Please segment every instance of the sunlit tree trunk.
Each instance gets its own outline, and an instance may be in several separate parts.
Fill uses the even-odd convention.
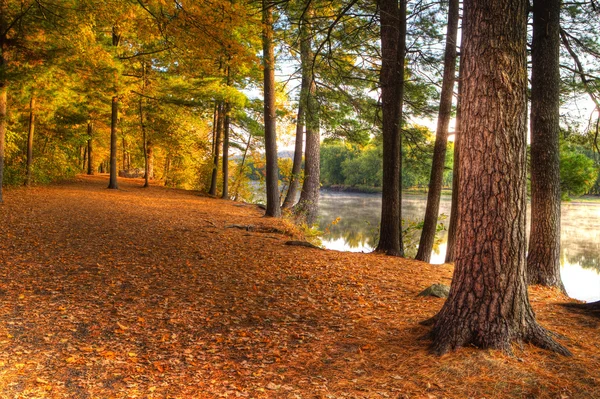
[[[559,61],[560,39],[560,10],[561,0],[533,0],[533,21],[531,99],[531,227],[527,259],[527,271],[529,283],[557,287],[564,290],[560,275],[560,204],[561,200],[560,187],[559,152],[560,66]]]
[[[458,202],[460,186],[460,169],[459,164],[462,133],[462,106],[461,102],[462,80],[464,65],[461,51],[458,81],[458,90],[457,107],[455,125],[455,135],[453,161],[453,178],[452,185],[451,208],[447,237],[447,246],[445,258],[446,263],[454,262],[455,256],[455,252],[456,234],[458,222],[460,216],[458,210]]]
[[[553,340],[545,329],[538,325],[528,299],[525,262],[526,166],[527,125],[526,104],[527,77],[526,68],[527,0],[508,0],[501,2],[466,0],[464,4],[464,40],[463,44],[464,70],[462,92],[463,115],[462,130],[469,133],[462,136],[460,159],[459,219],[455,268],[449,296],[438,316],[433,331],[433,351],[439,354],[467,345],[500,349],[510,353],[512,341],[524,341],[565,354],[570,352]]]
[[[218,105],[216,113],[216,124],[215,131],[213,159],[213,167],[211,177],[211,181],[209,190],[209,194],[215,196],[217,191],[218,166],[219,162],[220,153],[221,137],[223,125],[223,104],[221,101]]]
[[[380,11],[382,64],[380,80],[383,118],[383,164],[382,207],[379,242],[375,251],[383,252],[393,256],[403,256],[403,250],[401,228],[401,139],[400,131],[404,80],[404,61],[406,30],[406,0],[388,0],[379,0],[379,7]]]
[[[89,175],[93,175],[94,173],[93,162],[93,124],[92,122],[88,122],[87,129],[88,133],[87,150],[87,158],[88,156],[87,165],[87,174]]]
[[[33,142],[35,127],[35,98],[32,94],[30,101],[29,127],[28,128],[27,151],[26,168],[26,178],[25,185],[30,187],[32,176],[33,151]]]
[[[275,89],[274,66],[275,65],[273,35],[273,6],[268,0],[262,0],[263,44],[264,80],[264,115],[265,137],[266,173],[266,182],[267,200],[265,216],[274,217],[281,217],[279,184],[279,172],[277,160],[276,126],[275,103]]]
[[[434,149],[427,202],[424,222],[416,259],[429,263],[437,229],[437,224],[445,164],[449,123],[451,118],[452,104],[456,71],[457,50],[456,52],[459,13],[459,0],[449,0],[447,34],[444,61],[444,71]]]
[[[304,178],[300,198],[297,205],[295,207],[294,212],[309,225],[315,224],[317,218],[320,192],[320,129],[319,106],[316,97],[316,84],[312,66],[313,55],[310,28],[306,19],[302,24],[301,39],[302,84],[306,85],[304,95],[306,110],[304,117],[306,126],[306,133]]]
[[[117,145],[117,133],[118,111],[118,97],[114,96],[112,99],[111,129],[110,142],[110,166],[109,189],[118,189],[117,176]]]
[[[230,105],[227,101],[224,108],[225,114],[224,120],[223,135],[223,146],[222,169],[223,180],[222,195],[222,199],[229,199],[229,152],[230,130],[230,113],[231,109]]]

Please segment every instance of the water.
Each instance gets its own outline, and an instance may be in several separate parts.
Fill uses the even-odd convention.
[[[600,204],[574,203],[562,203],[561,256],[561,276],[567,292],[571,297],[589,302],[600,300]],[[376,243],[381,207],[381,194],[338,193],[325,191],[321,193],[319,216],[319,227],[324,233],[322,240],[324,247],[341,251],[370,252]],[[403,200],[403,218],[418,221],[423,219],[425,211],[426,195],[404,195]],[[430,263],[441,264],[445,258],[447,234],[445,230],[439,233],[439,241],[434,248]],[[443,197],[440,204],[440,213],[449,216],[450,212],[450,197]],[[409,245],[418,243],[418,231],[414,231],[407,239]],[[446,218],[441,224],[447,224],[450,220]]]

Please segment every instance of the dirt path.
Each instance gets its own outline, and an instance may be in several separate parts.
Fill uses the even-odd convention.
[[[79,177],[76,181],[50,187],[8,190],[0,210],[0,398],[189,398],[246,397],[257,398],[550,397],[600,397],[600,353],[598,319],[570,313],[555,303],[567,300],[555,291],[533,288],[531,298],[541,323],[566,337],[561,340],[576,354],[570,360],[527,346],[511,359],[496,351],[463,350],[438,358],[427,354],[426,328],[417,323],[435,313],[444,301],[415,295],[434,282],[449,283],[452,268],[374,255],[342,253],[283,245],[290,237],[286,234],[249,232],[225,227],[230,224],[261,225],[291,231],[283,222],[264,219],[258,208],[200,196],[189,192],[159,188],[141,189],[141,181],[121,179],[119,191],[106,190],[106,177]]]

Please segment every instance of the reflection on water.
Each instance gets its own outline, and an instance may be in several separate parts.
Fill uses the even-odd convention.
[[[562,203],[561,254],[561,275],[568,294],[577,299],[588,301],[600,300],[600,205],[581,203]],[[343,251],[370,252],[376,244],[381,207],[381,195],[375,194],[321,192],[319,226],[325,233],[322,239],[323,245],[327,248]],[[403,219],[420,220],[424,217],[426,202],[426,195],[404,195],[403,200]],[[433,251],[431,262],[437,264],[443,263],[446,250],[446,230],[440,233],[441,242]],[[443,197],[440,204],[440,213],[450,215],[450,197]],[[442,223],[449,223],[447,218]]]

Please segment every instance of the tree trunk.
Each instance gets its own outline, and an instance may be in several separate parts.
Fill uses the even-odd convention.
[[[211,177],[211,181],[209,190],[209,194],[216,197],[217,187],[218,170],[219,158],[219,152],[220,148],[221,136],[223,124],[223,104],[219,103],[217,108],[215,134],[214,142],[213,163],[213,167]]]
[[[242,177],[243,177],[245,163],[252,139],[252,135],[250,132],[248,139],[248,141],[245,148],[240,166],[239,171],[234,184],[234,192],[233,201],[237,201],[239,193],[239,189]]]
[[[110,166],[109,189],[118,189],[117,176],[117,132],[118,110],[118,97],[114,96],[112,99],[111,131],[110,142]]]
[[[266,182],[267,200],[265,216],[272,217],[281,217],[279,182],[279,172],[277,160],[276,126],[275,103],[275,88],[274,69],[275,63],[273,37],[273,24],[272,5],[266,0],[262,0],[263,36],[264,87],[264,114],[265,136],[266,174]]]
[[[310,226],[316,222],[318,210],[320,189],[320,124],[318,104],[316,97],[316,84],[312,66],[313,54],[310,27],[307,20],[302,22],[301,33],[302,85],[306,84],[306,89],[304,93],[304,99],[306,107],[305,124],[306,122],[306,138],[304,178],[300,198],[294,210],[294,212],[302,218],[306,224]]]
[[[304,86],[305,82],[303,78],[302,81],[300,95],[298,106],[295,143],[294,156],[292,169],[289,186],[285,199],[282,206],[283,209],[289,209],[295,204],[300,186],[300,175],[302,171],[302,167],[304,132],[304,101],[303,90],[305,93],[306,89]]]
[[[149,163],[148,146],[148,142],[145,124],[144,122],[143,105],[143,99],[140,95],[139,102],[139,112],[140,126],[142,133],[142,139],[144,158],[144,183],[143,188],[149,187],[149,180],[150,172]]]
[[[225,104],[225,113],[223,133],[223,146],[222,169],[223,180],[222,195],[222,199],[229,199],[229,168],[228,170],[229,162],[229,151],[230,129],[230,105],[227,101]]]
[[[26,178],[25,185],[30,187],[31,181],[31,171],[33,160],[33,141],[35,126],[35,97],[32,95],[30,102],[29,129],[28,130],[27,149],[26,172]]]
[[[89,136],[87,143],[88,148],[87,153],[88,158],[87,167],[87,174],[89,175],[93,175],[94,173],[93,162],[93,124],[92,122],[88,122],[88,127],[87,125],[88,133],[88,138]]]
[[[150,180],[154,179],[154,145],[152,139],[147,139],[147,146],[148,168],[148,177]]]
[[[85,146],[82,146],[83,153],[81,161],[81,169],[82,173],[85,169],[86,171],[87,161],[87,152],[88,148],[87,147],[87,142]]]
[[[0,3],[0,203],[3,203],[3,179],[5,159],[5,147],[7,123],[6,119],[7,115],[7,87],[8,83],[6,79],[6,74],[5,70],[6,66],[5,55],[7,23],[6,18],[6,11],[8,7],[8,0],[1,0]]]
[[[461,93],[463,108],[462,130],[470,133],[462,137],[460,156],[459,220],[455,269],[449,296],[437,318],[433,331],[433,351],[438,354],[471,344],[479,347],[500,349],[511,353],[511,341],[523,341],[567,355],[569,351],[554,341],[543,327],[538,325],[528,299],[525,262],[526,164],[527,105],[526,40],[527,0],[508,0],[504,2],[466,0],[464,4],[464,82]]]
[[[127,165],[127,146],[126,139],[122,130],[122,136],[123,134],[122,141],[122,166],[123,170],[128,170]]]
[[[444,70],[436,134],[428,195],[424,223],[416,257],[417,260],[429,262],[435,239],[443,179],[449,123],[451,118],[452,104],[456,71],[456,65],[457,53],[456,49],[459,14],[459,0],[449,0],[447,35],[444,60]]]
[[[379,0],[381,27],[381,40],[382,62],[380,77],[383,121],[383,165],[382,206],[379,243],[375,251],[387,253],[392,256],[403,256],[403,249],[401,231],[401,147],[400,128],[402,108],[405,42],[406,34],[406,0],[400,0],[400,9],[398,5],[398,0]]]
[[[564,291],[560,275],[560,230],[561,204],[559,158],[559,138],[560,78],[559,61],[560,39],[560,10],[561,0],[534,0],[533,5],[532,77],[531,98],[531,227],[529,239],[527,262],[527,272],[529,283],[557,287]]]
[[[282,208],[287,209],[294,207],[300,186],[300,175],[302,171],[303,148],[305,121],[305,109],[310,83],[310,73],[312,69],[312,61],[308,58],[311,47],[311,42],[307,24],[308,22],[305,17],[301,22],[300,32],[301,50],[301,70],[302,74],[300,94],[298,103],[296,129],[295,146],[293,163],[289,186]],[[305,9],[304,15],[308,15],[308,10]],[[308,43],[304,44],[306,40]]]
[[[0,203],[4,202],[3,201],[3,177],[5,157],[5,141],[7,124],[6,120],[7,112],[7,84],[3,77],[0,77]],[[0,73],[3,73],[2,69],[4,65],[4,60],[0,58]]]

